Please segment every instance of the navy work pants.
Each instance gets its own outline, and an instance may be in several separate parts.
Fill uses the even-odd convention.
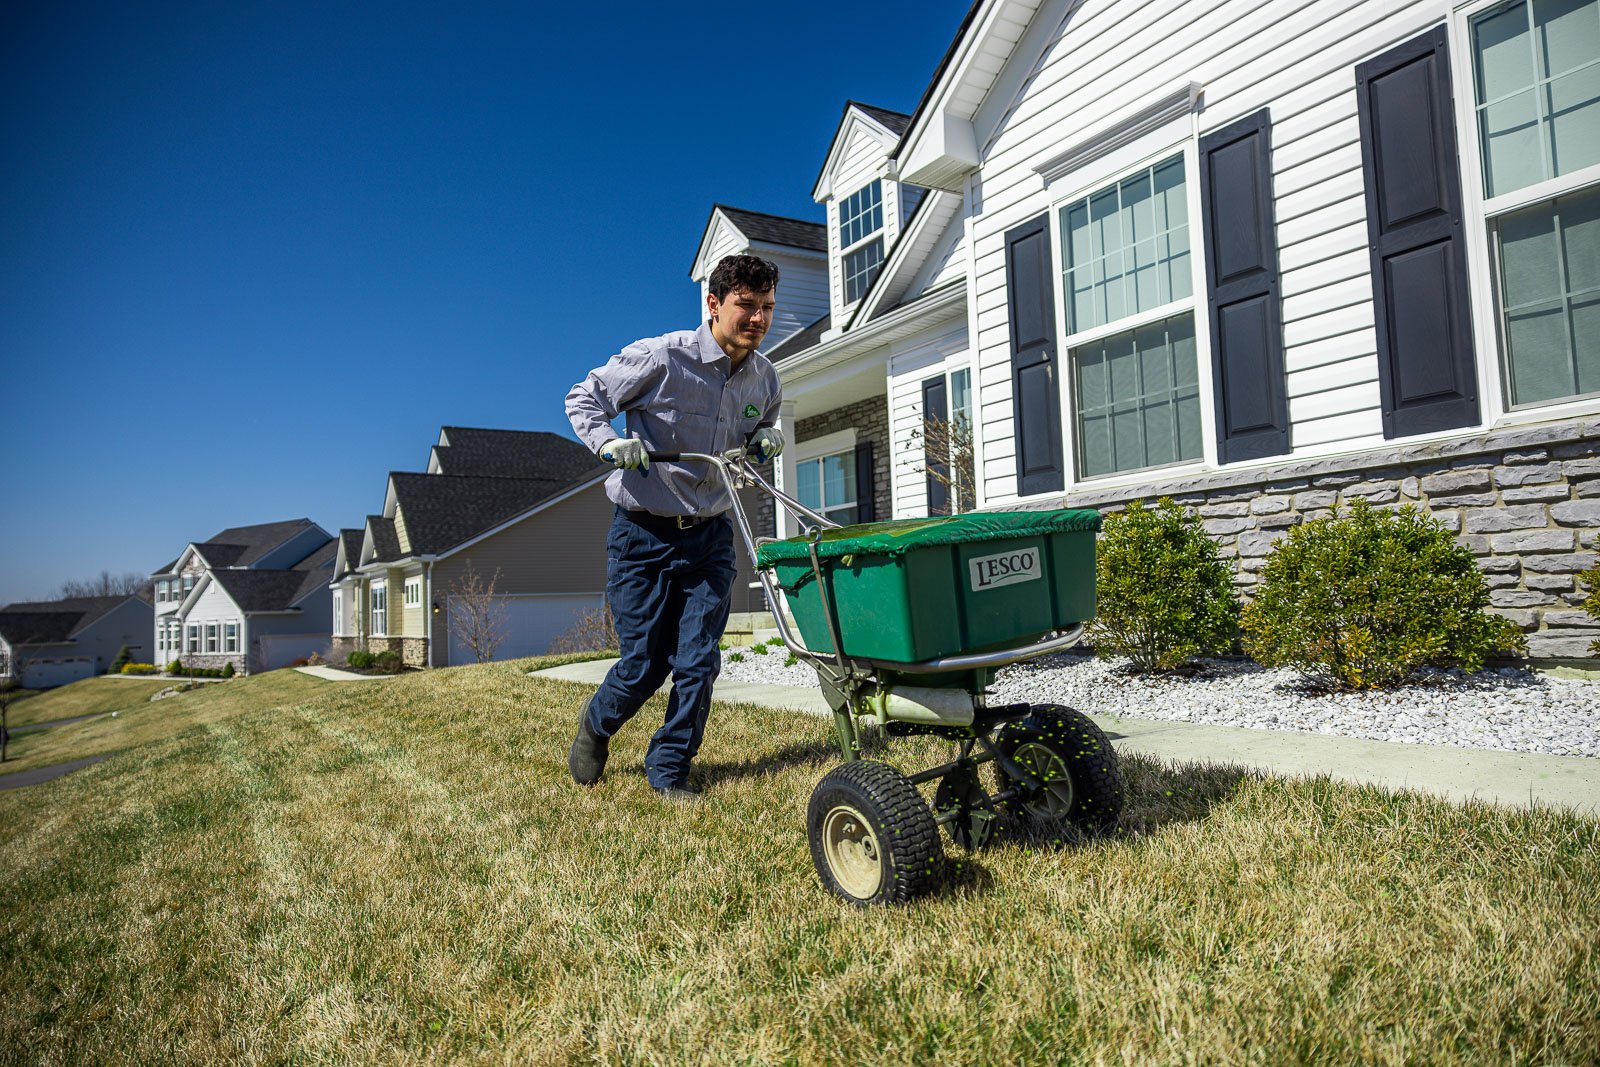
[[[640,519],[618,507],[608,536],[608,599],[620,643],[620,656],[586,709],[590,726],[600,737],[612,736],[672,674],[673,684],[663,724],[653,737],[644,763],[652,787],[682,785],[700,745],[710,705],[713,683],[722,666],[718,645],[728,617],[735,566],[731,522],[723,515],[680,530],[670,520]]]

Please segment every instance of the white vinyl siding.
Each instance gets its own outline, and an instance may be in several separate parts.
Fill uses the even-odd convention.
[[[1087,0],[1066,21],[1044,12],[1061,35],[1037,52],[1019,51],[973,119],[983,163],[980,212],[973,222],[973,272],[969,290],[977,362],[983,505],[1016,499],[1016,474],[1004,236],[1009,229],[1050,210],[1056,198],[1041,189],[1037,166],[1136,113],[1141,105],[1190,80],[1203,85],[1205,109],[1175,124],[1191,152],[1196,138],[1267,106],[1272,118],[1271,165],[1278,243],[1285,363],[1292,446],[1297,454],[1327,454],[1383,444],[1354,66],[1450,18],[1450,7],[1438,0],[1342,0],[1245,2],[1241,0],[1162,0],[1137,6]],[[1200,409],[1208,421],[1213,402],[1208,331],[1202,293],[1196,298],[1195,327]],[[1120,148],[1103,157],[1106,181],[1118,178],[1141,159]],[[1201,440],[1204,461],[1215,464],[1215,434],[1208,424]],[[1465,88],[1466,64],[1455,63],[1457,94]],[[1190,218],[1192,243],[1199,249],[1200,218]],[[1082,188],[1088,181],[1067,175],[1060,184]]]
[[[976,407],[976,371],[966,344],[965,323],[949,327],[937,335],[920,339],[892,355],[889,361],[888,397],[891,446],[890,476],[892,518],[920,517],[928,514],[927,481],[924,467],[924,454],[918,434],[923,426],[923,383],[931,377],[942,374],[949,380],[960,371],[967,372],[970,393],[969,404]],[[947,395],[953,404],[953,389]]]
[[[887,256],[903,228],[900,184],[886,178],[888,152],[893,146],[893,139],[886,145],[869,132],[857,117],[852,116],[842,134],[845,139],[843,147],[835,160],[829,183],[832,193],[827,203],[830,274],[830,306],[834,328],[841,327],[879,268],[868,263],[875,258],[880,264]],[[878,185],[881,213],[878,229],[860,235],[853,228],[850,246],[841,243],[843,212],[846,199],[874,183]],[[853,286],[847,293],[847,252],[858,252],[852,263],[855,269]],[[863,240],[876,240],[882,242],[876,251],[870,251]]]

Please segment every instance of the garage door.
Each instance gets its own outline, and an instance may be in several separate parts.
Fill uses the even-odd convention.
[[[599,610],[603,604],[603,593],[564,594],[511,596],[500,599],[504,614],[504,637],[493,658],[500,660],[545,654],[553,641],[573,628],[585,612]],[[449,643],[449,664],[454,665],[477,663],[477,657],[452,624]]]
[[[24,688],[41,689],[64,685],[90,677],[96,673],[95,662],[92,658],[29,660],[24,663],[22,684]]]

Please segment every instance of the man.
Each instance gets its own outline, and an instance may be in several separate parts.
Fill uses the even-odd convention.
[[[774,366],[756,350],[772,322],[779,271],[772,263],[751,255],[726,256],[711,274],[706,302],[708,320],[697,329],[634,342],[574,386],[566,398],[566,412],[579,438],[618,469],[607,478],[606,493],[616,506],[608,538],[608,597],[622,654],[583,711],[568,759],[573,780],[587,786],[602,777],[610,738],[672,674],[673,684],[663,725],[652,738],[645,762],[650,785],[669,800],[693,800],[699,791],[689,781],[690,764],[698,752],[720,663],[718,643],[728,616],[735,564],[729,493],[716,470],[706,463],[649,463],[649,451],[716,453],[755,444],[767,459],[780,453],[785,442],[776,428],[782,388]],[[619,439],[609,423],[621,413],[627,434]]]

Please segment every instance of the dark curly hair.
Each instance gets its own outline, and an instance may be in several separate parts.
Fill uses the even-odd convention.
[[[776,289],[779,279],[779,270],[775,264],[758,256],[740,254],[723,257],[709,277],[709,291],[720,301],[724,300],[729,292],[747,288],[756,294]]]

